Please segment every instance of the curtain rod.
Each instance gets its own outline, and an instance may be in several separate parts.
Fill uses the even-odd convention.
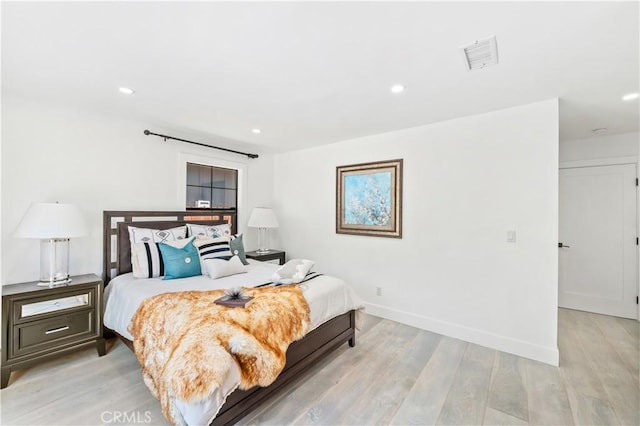
[[[178,138],[166,135],[154,133],[148,130],[144,130],[144,135],[152,135],[160,137],[165,140],[170,139],[183,142],[201,146],[209,148],[221,150],[241,155],[245,155],[249,158],[254,159],[259,157],[258,154],[254,154],[242,152],[226,148],[218,147],[196,142]]]

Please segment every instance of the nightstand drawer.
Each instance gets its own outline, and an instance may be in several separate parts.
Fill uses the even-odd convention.
[[[21,323],[26,321],[37,320],[39,316],[50,317],[60,311],[72,312],[86,309],[94,306],[95,296],[95,289],[87,289],[83,291],[74,291],[62,292],[59,297],[52,299],[48,296],[23,300],[16,300],[13,307],[14,319],[14,324]]]
[[[21,312],[20,317],[23,318],[40,314],[78,307],[88,307],[90,298],[88,293],[73,296],[33,303],[23,304],[21,307]]]
[[[97,335],[95,328],[94,314],[94,310],[84,310],[86,311],[57,316],[50,319],[35,321],[19,325],[14,327],[14,335],[13,356],[18,356],[50,348],[50,347],[64,345],[66,339],[70,342],[74,342],[86,335],[87,338]]]

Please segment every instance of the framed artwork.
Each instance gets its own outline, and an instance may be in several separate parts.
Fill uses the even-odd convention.
[[[341,166],[336,167],[336,233],[398,238],[402,238],[402,171],[403,159]]]

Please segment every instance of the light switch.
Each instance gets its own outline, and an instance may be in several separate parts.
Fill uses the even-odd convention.
[[[507,233],[507,242],[514,243],[516,242],[516,231],[514,230],[508,230]]]

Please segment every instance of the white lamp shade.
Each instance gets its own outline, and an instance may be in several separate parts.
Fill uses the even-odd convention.
[[[88,234],[85,220],[79,208],[73,204],[51,203],[32,203],[16,230],[14,236],[22,238],[38,238],[42,239],[69,238],[79,237]]]
[[[277,219],[272,209],[268,208],[261,207],[257,207],[252,210],[252,212],[248,222],[248,227],[265,228],[275,228],[279,227]]]

